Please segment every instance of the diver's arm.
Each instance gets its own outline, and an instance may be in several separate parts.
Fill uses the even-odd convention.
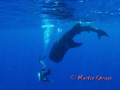
[[[39,63],[43,64],[42,65],[42,68],[46,68],[46,65],[44,63],[45,55],[41,61],[41,56],[39,56]]]
[[[40,63],[41,63],[43,68],[46,68],[46,64],[45,66],[44,61],[40,61]]]

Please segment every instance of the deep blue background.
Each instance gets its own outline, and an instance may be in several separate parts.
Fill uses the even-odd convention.
[[[57,24],[53,22],[50,24],[55,24],[55,25],[56,26],[51,29],[50,41],[48,44],[47,50],[45,50],[44,44],[44,33],[45,29],[40,27],[45,24],[40,18],[38,21],[38,16],[35,17],[33,14],[30,16],[25,14],[21,14],[21,18],[20,16],[13,17],[15,18],[9,17],[11,19],[9,20],[2,17],[5,17],[3,13],[2,12],[1,17],[2,21],[0,21],[0,90],[49,90],[67,90],[65,89],[74,90],[109,90],[119,90],[120,88],[119,84],[120,78],[120,46],[120,33],[119,29],[120,23],[103,22],[101,23],[98,22],[91,25],[107,32],[110,37],[102,37],[99,41],[97,34],[93,32],[87,33],[88,32],[83,32],[79,35],[74,36],[74,41],[78,42],[82,42],[83,44],[82,46],[72,49],[69,50],[64,57],[62,62],[58,63],[53,62],[49,58],[49,53],[53,44],[57,38],[58,38],[62,35],[68,30],[72,28],[76,23],[73,23],[69,22],[56,25]],[[38,79],[37,74],[41,69],[41,65],[39,62],[39,55],[43,56],[45,52],[46,54],[45,63],[47,67],[48,68],[46,69],[51,68],[51,73],[52,74],[47,77],[51,80],[53,80],[53,83],[46,82],[40,83]],[[114,79],[111,81],[102,81],[100,82],[96,80],[94,81],[85,81],[71,80],[71,75],[81,75],[82,73],[84,77],[90,76],[95,77],[98,75],[105,77],[111,77]],[[62,28],[63,31],[61,33],[57,33],[57,28]],[[29,16],[26,20],[26,22],[20,20],[23,20],[24,15]],[[28,19],[31,20],[27,22]]]
[[[102,90],[100,89],[106,90],[104,89],[111,90],[118,90],[119,86],[120,74],[119,70],[120,66],[120,60],[119,62],[120,57],[119,54],[120,50],[119,45],[120,47],[119,37],[120,39],[118,28],[119,30],[119,25],[111,25],[99,24],[99,26],[96,24],[99,28],[104,30],[108,33],[110,37],[103,37],[102,36],[100,40],[98,40],[97,34],[92,32],[90,33],[84,32],[79,35],[75,36],[74,40],[78,42],[83,42],[83,45],[79,47],[72,49],[69,50],[64,57],[62,62],[58,63],[54,63],[53,61],[49,60],[48,56],[51,48],[55,40],[52,40],[54,32],[51,34],[51,38],[46,52],[46,56],[45,63],[47,67],[52,69],[52,73],[48,78],[54,81],[53,83],[45,82],[47,83],[39,83],[38,79],[37,74],[41,69],[41,65],[38,61],[39,59],[39,55],[43,55],[44,51],[44,44],[43,33],[44,29],[40,28],[25,28],[21,29],[16,27],[8,29],[4,29],[0,30],[0,39],[1,43],[0,52],[0,62],[1,60],[0,67],[0,73],[1,71],[0,78],[0,89],[3,90],[21,90],[21,89],[25,90],[31,89],[29,90],[38,89],[45,89],[43,90],[51,89],[55,90],[57,89],[59,90],[64,89],[62,90],[71,89],[69,90],[77,89],[75,90],[83,89],[88,90],[86,89],[97,90],[95,89]],[[80,75],[82,74],[87,77],[87,76],[91,76],[95,77],[98,75],[106,77],[113,77],[113,81],[102,81],[100,82],[96,80],[94,81],[79,81],[75,80],[75,81],[71,80],[71,75]],[[61,35],[63,34],[62,32]]]

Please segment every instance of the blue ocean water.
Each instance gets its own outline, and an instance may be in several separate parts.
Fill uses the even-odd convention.
[[[120,23],[120,1],[118,0],[58,0],[51,0],[46,1],[42,0],[0,0],[0,90],[60,90],[67,90],[65,89],[74,90],[119,90],[120,88],[119,84],[120,78],[120,47],[120,33],[119,29]],[[82,46],[70,49],[65,55],[63,59],[60,63],[55,63],[49,59],[49,54],[52,47],[55,41],[62,36],[65,32],[73,27],[76,23],[81,23],[81,25],[90,25],[97,28],[101,29],[108,33],[109,37],[102,37],[99,41],[97,34],[93,32],[88,33],[84,32],[74,37],[74,41],[79,42],[84,44]],[[39,82],[38,77],[38,72],[41,70],[42,66],[39,62],[39,58],[40,54],[43,58],[44,54],[46,56],[45,60],[45,64],[47,69],[51,68],[51,75],[48,76],[49,80],[53,80],[53,83],[47,82]],[[112,77],[112,81],[108,81],[104,80],[98,81],[97,79],[93,80],[72,80],[71,77],[73,75],[77,76],[82,75],[85,77],[92,76],[90,77],[95,77],[99,75],[102,77]]]

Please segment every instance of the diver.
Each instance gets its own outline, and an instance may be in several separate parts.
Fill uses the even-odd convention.
[[[44,63],[45,55],[41,61],[41,58],[39,58],[39,63],[43,64],[42,65],[42,70],[38,73],[38,77],[40,82],[44,81],[44,82],[48,81],[49,82],[54,82],[50,80],[47,78],[48,77],[46,76],[51,74],[51,69],[46,70],[46,65]]]

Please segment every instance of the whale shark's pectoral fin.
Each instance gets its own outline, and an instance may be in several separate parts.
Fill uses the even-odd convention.
[[[72,48],[78,47],[82,45],[84,43],[80,43],[74,42],[72,39],[69,43],[69,47]]]

